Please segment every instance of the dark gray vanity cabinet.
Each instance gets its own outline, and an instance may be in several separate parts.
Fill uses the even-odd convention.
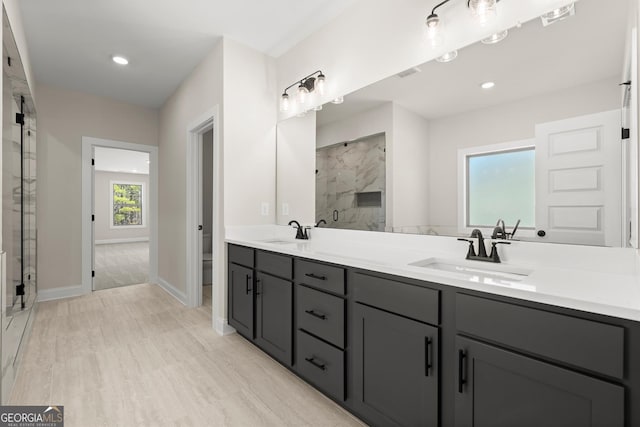
[[[335,400],[342,402],[346,399],[345,375],[346,369],[346,355],[345,351],[346,339],[346,302],[344,297],[345,287],[345,269],[316,262],[295,259],[295,272],[296,294],[295,298],[296,344],[295,370],[301,376]]]
[[[530,426],[561,427],[571,426],[582,427],[598,426],[624,427],[624,388],[620,386],[493,346],[462,337],[456,337],[457,372],[457,386],[455,402],[455,427],[489,426],[494,427]]]
[[[256,316],[256,327],[255,340],[256,344],[280,362],[288,366],[292,366],[293,328],[292,321],[293,311],[292,257],[261,251],[256,251],[256,282],[255,286]]]
[[[353,404],[357,412],[362,414],[369,423],[382,426],[439,426],[439,327],[425,323],[429,321],[437,324],[439,317],[439,291],[364,274],[357,273],[353,276],[353,335],[351,343],[353,354],[352,358]]]
[[[254,339],[254,298],[255,276],[253,268],[254,264],[254,250],[252,249],[233,245],[229,245],[228,250],[228,258],[229,262],[228,273],[228,312],[229,324],[235,328],[240,334],[250,339]]]

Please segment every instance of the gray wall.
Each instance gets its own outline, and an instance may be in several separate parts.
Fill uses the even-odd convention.
[[[148,207],[149,179],[149,175],[143,174],[119,173],[100,171],[95,171],[95,189],[94,193],[95,197],[95,237],[96,243],[103,243],[100,241],[105,241],[117,239],[148,239],[149,235],[148,218],[149,218]],[[110,227],[111,216],[110,213],[110,181],[129,182],[139,182],[143,183],[143,221],[144,227],[140,228],[121,227],[115,229]]]

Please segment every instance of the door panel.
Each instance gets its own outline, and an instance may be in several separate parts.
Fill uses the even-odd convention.
[[[253,270],[233,264],[229,264],[229,275],[228,279],[229,283],[228,289],[229,293],[229,323],[241,334],[250,339],[254,338],[254,283]]]
[[[542,241],[596,245],[620,246],[622,242],[622,153],[620,137],[621,118],[619,110],[606,112],[536,125],[536,232],[544,231],[543,237],[536,233],[536,238]]]
[[[258,272],[256,284],[256,344],[286,365],[292,365],[292,329],[293,307],[292,309],[293,289],[291,282]]]
[[[624,426],[624,388],[618,386],[504,350],[461,337],[456,337],[456,353],[459,358],[455,406],[456,426],[493,427],[540,427],[573,427],[605,426],[612,427]]]
[[[360,304],[354,304],[354,317],[355,321],[353,351],[354,357],[354,393],[356,409],[376,424],[406,426],[438,426],[438,329],[434,327],[411,320]]]

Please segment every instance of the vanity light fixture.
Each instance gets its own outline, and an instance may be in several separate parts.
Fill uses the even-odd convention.
[[[317,90],[320,95],[324,94],[326,85],[326,76],[319,70],[292,84],[285,89],[281,97],[280,108],[282,112],[290,111],[289,110],[291,106],[291,102],[287,91],[297,85],[297,97],[298,103],[303,109],[308,100],[310,94]]]
[[[495,83],[491,81],[489,81],[481,84],[481,88],[485,90],[491,89],[495,87]]]
[[[128,65],[129,63],[128,59],[122,56],[118,55],[114,55],[112,58],[113,62],[117,63],[116,64],[124,66],[124,65]]]
[[[541,16],[542,23],[545,27],[554,23],[565,19],[575,14],[575,3],[571,3],[571,4],[558,8],[546,13]]]
[[[468,0],[468,7],[471,11],[474,17],[481,25],[485,25],[492,19],[496,16],[496,5],[498,0]]]
[[[445,63],[450,62],[457,58],[458,54],[457,50],[453,50],[444,54],[439,57],[436,58],[436,61],[441,63]]]
[[[506,38],[508,34],[508,30],[503,30],[505,31],[498,32],[488,37],[481,40],[482,43],[487,45],[494,44],[498,43]]]

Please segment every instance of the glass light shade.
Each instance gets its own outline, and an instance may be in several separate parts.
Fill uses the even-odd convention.
[[[509,31],[505,30],[504,31],[498,32],[488,37],[481,40],[482,43],[490,45],[491,44],[495,44],[503,40],[507,37]]]
[[[289,111],[290,107],[290,104],[289,95],[285,93],[285,94],[282,95],[281,100],[280,108],[282,112],[286,112]]]
[[[458,54],[457,50],[453,50],[455,51],[448,52],[439,57],[436,58],[436,61],[441,63],[445,63],[450,62],[457,58]]]
[[[442,44],[443,24],[438,15],[432,14],[426,19],[425,26],[425,30],[426,38],[432,46],[438,46]]]
[[[496,6],[497,0],[468,0],[468,6],[476,20],[483,26],[496,16]]]
[[[304,105],[306,102],[308,98],[309,91],[308,90],[305,86],[301,84],[298,88],[298,101],[300,105]]]
[[[320,74],[317,78],[315,84],[315,88],[320,95],[324,95],[325,94],[326,86],[326,78],[324,74]]]

